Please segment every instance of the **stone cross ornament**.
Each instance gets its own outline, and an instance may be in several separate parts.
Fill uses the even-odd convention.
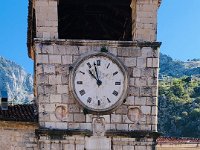
[[[109,113],[115,109],[122,104],[127,95],[128,81],[128,76],[126,68],[120,60],[112,54],[103,52],[95,52],[85,55],[78,60],[74,65],[70,75],[70,86],[73,94],[75,98],[83,107],[87,112],[95,114],[105,114]]]

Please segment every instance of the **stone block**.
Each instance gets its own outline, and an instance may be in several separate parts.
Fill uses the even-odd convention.
[[[117,50],[118,56],[121,57],[128,57],[129,55],[129,51],[128,50],[121,47],[118,47]]]
[[[101,116],[104,118],[105,123],[110,123],[111,119],[110,120],[111,116],[109,115],[105,115]]]
[[[117,130],[119,130],[128,131],[128,124],[117,124]]]
[[[69,75],[69,65],[66,64],[62,65],[58,65],[60,64],[56,65],[55,66],[55,71],[58,76],[59,74],[63,76],[65,76]]]
[[[54,49],[53,45],[42,45],[42,53],[45,54],[53,54],[53,47]]]
[[[75,150],[75,145],[73,144],[63,144],[64,146],[64,150]]]
[[[122,114],[120,115],[127,114],[128,110],[128,106],[126,105],[122,105],[117,108],[119,109],[116,109],[115,113],[118,114]]]
[[[85,140],[86,144],[85,142],[85,149],[90,150],[110,150],[111,148],[111,139],[109,138],[98,136],[94,136],[90,137],[86,137]]]
[[[92,128],[92,124],[90,123],[80,123],[80,129],[86,130],[90,130],[91,132]]]
[[[129,87],[128,95],[131,96],[139,96],[140,92],[140,88],[135,86],[133,87]]]
[[[85,146],[83,145],[77,144],[76,146],[76,150],[85,150]]]
[[[123,150],[122,147],[122,145],[113,145],[113,150]]]
[[[61,85],[62,83],[61,79],[61,75],[49,75],[49,84],[54,85]]]
[[[139,68],[133,68],[133,77],[141,77],[141,69]]]
[[[142,56],[142,52],[140,48],[138,47],[132,48],[132,46],[129,50],[129,57],[141,57]]]
[[[46,120],[45,125],[45,127],[51,129],[55,129],[56,127],[56,126],[55,122],[47,122]]]
[[[61,55],[49,55],[49,63],[54,64],[61,64]]]
[[[68,128],[68,124],[65,122],[57,122],[55,123],[56,129],[67,129]]]
[[[56,86],[54,85],[45,85],[44,88],[44,94],[55,94],[56,92]]]
[[[72,55],[65,55],[63,56],[62,57],[62,64],[72,64]]]
[[[68,128],[71,129],[80,129],[80,123],[70,123],[72,122],[68,123]]]
[[[157,116],[158,112],[158,106],[152,106],[152,111],[151,109],[152,114],[151,115]]]
[[[147,97],[147,99],[146,103],[147,101],[146,105],[150,106],[154,106],[157,105],[157,101],[158,103],[157,98],[158,97]]]
[[[45,40],[49,40],[50,38],[50,32],[44,32],[41,34],[43,34],[42,38]]]
[[[66,54],[73,55],[78,55],[79,53],[79,47],[77,46],[70,46],[66,47]]]
[[[36,58],[36,63],[45,63],[43,64],[48,63],[49,63],[49,60],[48,55],[44,55],[40,54],[41,55],[37,55]]]
[[[123,150],[135,150],[134,147],[134,146],[127,145],[123,145]]]
[[[150,115],[151,113],[151,106],[141,106],[141,110],[143,114]]]
[[[145,106],[146,104],[146,97],[135,97],[135,105],[138,106]]]
[[[69,89],[68,85],[57,85],[57,93],[62,94],[68,94],[68,87]]]
[[[111,114],[111,123],[121,123],[122,121],[122,115]]]
[[[126,99],[126,103],[124,104],[129,105],[134,105],[135,103],[135,97],[133,96],[128,96]]]
[[[115,47],[110,47],[108,51],[112,54],[116,56],[117,56],[117,48]]]
[[[85,122],[86,120],[86,116],[85,115],[80,113],[76,113],[75,115],[74,113],[74,121],[76,122],[80,122],[78,123],[82,122]]]
[[[36,79],[37,85],[43,84],[41,85],[48,84],[49,79],[48,81],[48,75],[41,74],[39,75],[38,75]]]
[[[157,97],[158,95],[158,88],[159,87],[155,86],[150,87],[152,88],[152,96],[153,96]]]
[[[135,78],[130,78],[129,82],[130,80],[129,85],[131,86],[135,86]]]
[[[142,57],[153,57],[153,51],[151,47],[143,47],[142,50]]]
[[[153,67],[153,58],[147,58],[147,67]]]
[[[91,124],[93,116],[92,114],[91,114],[86,114],[86,122],[90,122]]]
[[[151,96],[152,96],[152,87],[141,87],[140,90],[140,96],[146,97]]]
[[[44,107],[46,112],[54,112],[55,110],[55,104],[45,104],[44,106],[46,107]]]
[[[53,103],[61,103],[62,102],[61,95],[62,94],[50,94],[50,102]]]
[[[137,60],[137,68],[145,68],[146,66],[146,58],[140,57],[138,57]]]
[[[61,94],[62,102],[64,104],[70,104],[71,102],[69,96],[69,94]]]
[[[135,67],[136,65],[136,58],[125,58],[125,65],[128,67]]]
[[[105,130],[116,130],[116,124],[105,124]]]
[[[55,66],[53,65],[43,65],[44,73],[49,74],[54,74],[55,72]]]
[[[132,122],[128,117],[127,115],[124,115],[122,116],[123,120],[122,122],[128,124],[128,123],[132,123]]]
[[[147,85],[150,86],[157,86],[158,85],[158,81],[157,78],[152,77],[148,77],[147,80]]]
[[[145,69],[141,69],[141,76],[146,77],[154,77],[153,72],[154,74],[154,70],[151,68],[143,68]]]
[[[135,150],[146,150],[146,146],[142,146],[139,145],[135,146]]]
[[[147,78],[145,77],[141,77],[139,78],[135,78],[135,86],[140,87],[148,85],[147,84]]]
[[[68,107],[68,111],[73,113],[80,112],[80,109],[78,105],[76,104],[69,104]]]

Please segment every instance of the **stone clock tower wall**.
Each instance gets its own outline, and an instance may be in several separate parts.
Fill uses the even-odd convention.
[[[39,121],[40,128],[35,131],[38,141],[38,149],[54,149],[59,150],[64,149],[79,150],[155,150],[156,139],[159,135],[157,132],[157,113],[158,81],[159,53],[160,42],[156,42],[157,22],[157,10],[161,1],[155,0],[134,0],[130,3],[131,17],[131,40],[125,40],[121,41],[101,39],[99,40],[87,39],[59,39],[59,16],[58,12],[59,4],[57,0],[33,0],[29,2],[30,8],[29,12],[32,17],[29,22],[29,56],[34,60],[35,74],[35,96],[38,107]],[[118,106],[116,110],[105,115],[93,115],[84,110],[73,96],[69,84],[69,76],[74,63],[84,55],[95,51],[99,52],[105,50],[112,54],[122,61],[126,67],[128,71],[129,80],[128,85],[128,93],[122,105]],[[91,35],[95,35],[93,32]]]

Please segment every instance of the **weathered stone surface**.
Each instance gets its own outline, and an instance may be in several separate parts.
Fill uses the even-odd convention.
[[[87,150],[111,150],[111,140],[110,138],[95,136],[92,137],[84,139],[86,140],[85,147]]]

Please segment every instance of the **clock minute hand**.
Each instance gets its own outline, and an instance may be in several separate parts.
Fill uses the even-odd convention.
[[[94,64],[95,70],[98,81],[99,79],[98,74],[95,62]]]
[[[99,79],[97,70],[95,62],[94,64],[95,70],[97,78],[97,84],[99,87],[102,83],[101,79],[100,81]]]

